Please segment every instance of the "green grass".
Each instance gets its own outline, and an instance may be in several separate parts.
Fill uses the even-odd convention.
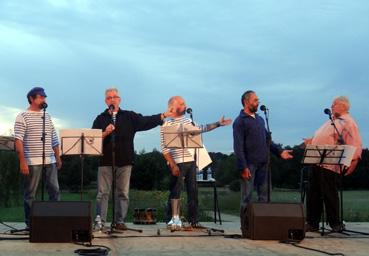
[[[159,221],[163,221],[164,208],[168,196],[168,192],[158,191],[148,191],[130,190],[130,207],[128,212],[127,221],[129,222],[133,221],[134,208],[154,208],[157,210],[156,215]],[[361,222],[369,221],[369,191],[344,191],[344,221]],[[230,191],[224,188],[218,188],[218,193],[219,205],[221,212],[238,216],[239,212],[240,192],[236,192]],[[200,221],[211,221],[211,216],[206,213],[212,211],[213,203],[213,192],[212,188],[206,187],[199,187],[199,194]],[[21,202],[17,207],[0,208],[0,221],[14,222],[23,221],[23,207]],[[277,189],[272,192],[272,202],[300,202],[300,195],[299,191]],[[80,200],[80,193],[70,193],[62,192],[61,197],[62,201],[75,201]],[[95,198],[96,194],[95,190],[89,190],[83,194],[83,199],[92,201],[94,215],[95,209]],[[182,193],[182,204],[185,205],[186,201],[186,193]],[[111,211],[111,204],[110,202],[108,213],[108,221],[110,221]],[[254,193],[254,198],[256,201],[256,193]],[[186,210],[186,207],[181,208]]]

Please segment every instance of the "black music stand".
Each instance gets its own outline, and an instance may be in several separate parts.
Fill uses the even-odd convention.
[[[0,151],[15,151],[15,138],[12,136],[0,136]],[[20,231],[25,231],[23,230],[18,230],[15,228],[11,226],[6,224],[0,219],[0,224],[1,224],[11,229],[12,233]]]
[[[302,161],[303,165],[335,165],[340,167],[341,173],[344,166],[349,166],[353,157],[355,151],[355,147],[348,145],[307,145],[305,149]],[[321,189],[322,193],[323,205],[322,222],[321,231],[321,235],[324,236],[325,232],[325,213],[324,196],[323,189]],[[341,212],[340,217],[341,225],[343,220],[343,207],[342,188],[341,190],[340,198],[341,204],[340,203]]]
[[[98,156],[102,155],[102,129],[65,129],[60,131],[61,143],[61,149],[62,155],[79,155],[80,159],[81,169],[81,177],[80,198],[82,201],[83,197],[83,188],[84,166],[84,158],[86,155],[91,156]]]

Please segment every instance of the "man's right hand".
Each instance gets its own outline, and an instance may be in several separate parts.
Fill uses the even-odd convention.
[[[241,178],[245,180],[250,180],[252,176],[251,173],[250,169],[248,168],[244,168],[241,173]]]
[[[177,164],[174,164],[170,166],[171,171],[173,176],[179,177],[180,176],[180,172],[179,168]]]
[[[105,132],[106,136],[110,134],[115,130],[115,126],[113,124],[109,124],[105,129]]]
[[[23,161],[20,161],[20,171],[23,175],[28,176],[29,174],[29,168],[27,163],[24,159]]]

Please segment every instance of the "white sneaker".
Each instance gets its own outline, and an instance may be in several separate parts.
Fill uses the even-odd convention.
[[[182,222],[180,218],[178,217],[179,218],[175,218],[174,220],[176,228],[177,229],[181,229],[182,227]]]
[[[103,227],[104,229],[104,224],[101,220],[101,218],[98,214],[95,219],[94,226],[94,230],[97,231],[102,231]]]

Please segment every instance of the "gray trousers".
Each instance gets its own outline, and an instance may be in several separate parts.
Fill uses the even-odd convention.
[[[115,219],[117,223],[124,223],[127,214],[129,202],[129,192],[130,180],[132,165],[125,166],[116,168],[116,175],[115,206]],[[98,175],[97,180],[98,184],[96,202],[96,215],[100,215],[102,223],[106,221],[108,205],[109,197],[112,185],[113,179],[112,166],[101,166],[98,170]]]

